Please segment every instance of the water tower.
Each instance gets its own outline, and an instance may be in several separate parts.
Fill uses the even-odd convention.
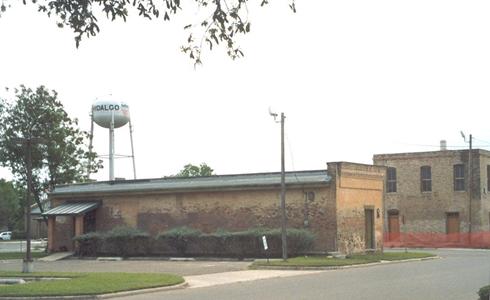
[[[114,138],[114,129],[122,127],[129,123],[129,127],[131,146],[131,155],[133,166],[134,179],[136,179],[134,152],[132,133],[132,129],[129,111],[129,106],[123,102],[111,100],[97,100],[92,104],[91,119],[91,129],[89,150],[92,151],[92,143],[94,127],[94,122],[101,127],[109,129],[109,180],[113,181],[115,179],[114,174],[114,159],[115,155]],[[89,171],[90,173],[90,166]]]

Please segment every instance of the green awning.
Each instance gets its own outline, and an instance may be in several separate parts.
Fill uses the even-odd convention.
[[[66,203],[53,208],[43,213],[42,215],[47,216],[70,215],[78,215],[86,213],[95,209],[99,206],[99,202],[77,202],[73,203]]]

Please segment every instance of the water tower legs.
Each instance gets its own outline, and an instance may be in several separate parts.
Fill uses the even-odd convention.
[[[134,152],[133,138],[132,133],[132,127],[131,120],[129,120],[129,122],[130,137],[131,145],[132,159],[133,167],[134,179],[136,179],[135,159]]]
[[[114,113],[112,110],[112,119],[110,123],[109,134],[109,180],[112,181],[115,179],[114,174]]]

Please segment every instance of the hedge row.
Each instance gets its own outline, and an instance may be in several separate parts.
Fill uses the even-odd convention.
[[[146,233],[133,228],[120,227],[104,233],[94,232],[75,237],[76,245],[76,251],[79,256],[97,256],[114,255],[126,257],[131,256],[202,256],[242,258],[249,257],[280,257],[282,252],[281,233],[279,229],[254,229],[238,232],[229,232],[221,230],[211,234],[204,234],[197,230],[187,227],[176,228],[152,237]],[[312,249],[314,239],[314,235],[307,230],[287,229],[288,254],[292,256],[304,254]],[[268,248],[267,252],[263,249],[262,238],[265,234],[267,240]]]

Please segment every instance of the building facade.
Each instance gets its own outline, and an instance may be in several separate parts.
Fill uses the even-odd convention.
[[[259,227],[280,228],[280,173],[258,173],[256,174],[220,175],[205,177],[183,178],[168,178],[103,182],[58,186],[49,195],[52,209],[43,214],[48,217],[48,247],[50,251],[73,250],[73,236],[93,231],[106,231],[118,226],[128,226],[135,227],[154,235],[176,227],[187,226],[209,233],[221,229],[236,231]],[[328,164],[328,170],[286,172],[288,228],[307,228],[316,235],[315,250],[322,251],[358,252],[367,248],[382,250],[383,224],[382,212],[383,204],[383,184],[385,171],[384,167],[341,162]]]
[[[488,192],[490,185],[490,152],[485,150],[473,149],[470,156],[470,150],[447,150],[412,153],[384,154],[374,155],[373,160],[375,165],[387,166],[387,171],[385,183],[385,211],[386,231],[385,240],[388,244],[409,244],[423,246],[472,246],[485,246],[490,243],[486,234],[490,228],[490,196]]]

